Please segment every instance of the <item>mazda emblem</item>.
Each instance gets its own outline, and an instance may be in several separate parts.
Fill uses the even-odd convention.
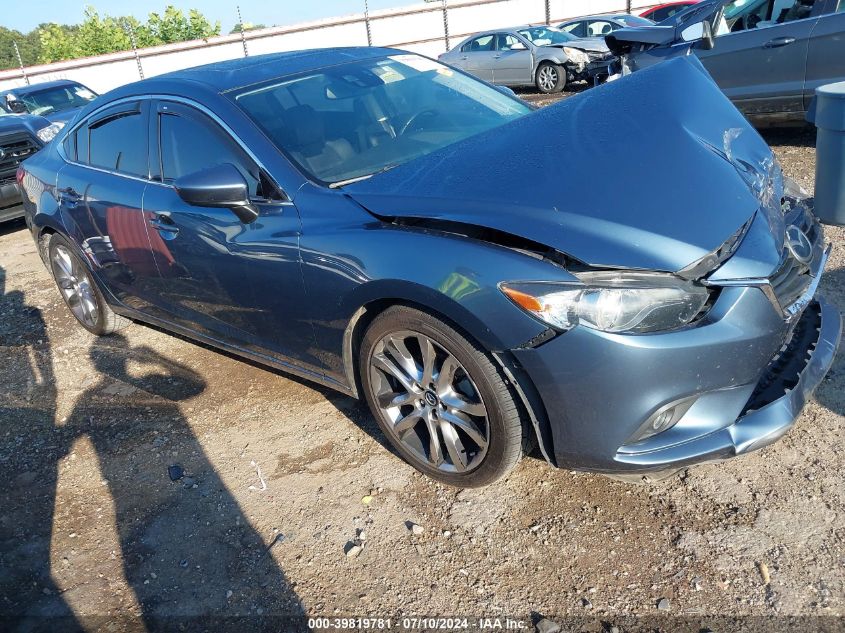
[[[813,248],[806,234],[796,225],[790,225],[786,231],[785,242],[788,249],[794,258],[802,263],[807,264],[812,260],[813,252]]]

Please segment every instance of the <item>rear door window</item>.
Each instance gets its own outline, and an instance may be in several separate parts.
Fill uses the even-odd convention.
[[[563,27],[563,30],[570,33],[575,36],[580,38],[585,37],[587,32],[586,27],[586,23],[582,21],[583,22],[578,22],[572,23]]]
[[[117,106],[97,115],[95,119],[78,130],[76,140],[76,149],[77,159],[92,166],[138,177],[148,177],[148,129],[145,110],[140,103]]]

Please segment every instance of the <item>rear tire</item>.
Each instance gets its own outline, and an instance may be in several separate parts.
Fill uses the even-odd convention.
[[[107,335],[130,324],[129,320],[115,313],[105,300],[88,267],[76,253],[75,249],[67,239],[58,234],[51,234],[48,239],[46,250],[48,254],[48,265],[62,297],[70,312],[85,329],[98,336]]]
[[[381,429],[399,454],[414,467],[435,480],[458,487],[477,487],[489,484],[507,474],[522,457],[527,432],[515,398],[492,358],[462,333],[429,313],[404,306],[393,306],[377,316],[365,332],[359,351],[359,372],[364,396]]]
[[[535,77],[535,84],[539,92],[546,94],[550,94],[562,91],[566,83],[566,71],[563,67],[548,61],[545,61],[540,63],[537,69]]]

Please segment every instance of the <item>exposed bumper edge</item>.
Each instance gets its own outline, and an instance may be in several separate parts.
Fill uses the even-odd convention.
[[[632,470],[663,470],[675,467],[679,468],[696,463],[719,460],[746,453],[765,447],[782,437],[793,425],[809,398],[821,382],[832,365],[842,335],[842,318],[838,309],[824,301],[821,297],[815,297],[820,309],[821,323],[816,345],[795,386],[781,397],[759,409],[749,412],[732,424],[707,435],[679,444],[648,452],[638,453],[617,453],[615,461],[626,465]]]

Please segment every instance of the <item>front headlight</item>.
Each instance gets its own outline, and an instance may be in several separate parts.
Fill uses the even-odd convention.
[[[38,138],[45,144],[50,143],[63,128],[65,124],[64,122],[55,122],[37,131]]]
[[[569,60],[577,64],[586,64],[589,62],[589,58],[587,54],[581,50],[569,47],[563,47],[563,52],[565,53]]]
[[[500,284],[500,290],[517,305],[545,323],[557,329],[567,330],[579,324],[598,330],[614,333],[644,333],[676,329],[694,321],[707,303],[710,294],[706,288],[671,275],[655,273],[592,272],[576,274],[582,284],[569,283],[521,282]]]

